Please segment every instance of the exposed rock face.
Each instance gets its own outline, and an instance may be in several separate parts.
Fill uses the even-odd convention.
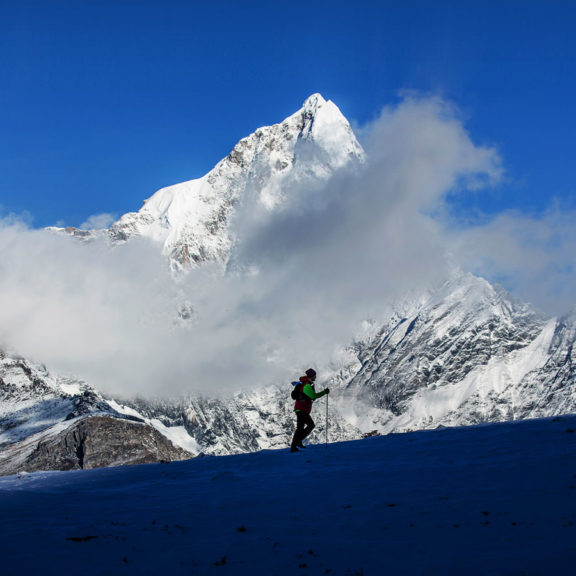
[[[0,474],[10,474],[22,471],[47,470],[62,470],[137,463],[177,460],[192,457],[191,453],[177,446],[142,419],[117,413],[105,399],[84,383],[65,378],[54,377],[44,368],[26,360],[1,353],[0,358]]]
[[[59,425],[5,449],[0,456],[0,474],[6,475],[24,471],[29,472],[41,470],[67,470],[138,464],[187,459],[193,457],[190,453],[173,445],[170,441],[152,427],[142,422],[105,416],[93,416],[77,419],[67,427]]]

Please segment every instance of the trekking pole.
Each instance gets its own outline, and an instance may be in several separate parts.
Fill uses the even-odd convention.
[[[327,449],[328,445],[328,425],[329,427],[328,420],[328,398],[329,394],[326,394],[326,435],[325,446]]]

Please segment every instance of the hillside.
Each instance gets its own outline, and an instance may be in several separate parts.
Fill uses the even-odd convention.
[[[263,451],[254,454],[201,458],[183,462],[68,472],[36,473],[0,478],[0,511],[5,529],[0,545],[4,575],[81,573],[86,574],[151,574],[383,575],[573,575],[576,556],[576,416],[391,435],[335,444],[309,446],[304,453],[290,454],[287,450]]]

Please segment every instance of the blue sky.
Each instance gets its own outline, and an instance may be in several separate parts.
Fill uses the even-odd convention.
[[[575,37],[576,3],[567,1],[408,1],[357,2],[171,1],[38,1],[3,2],[0,35],[0,199],[3,214],[28,212],[35,226],[58,224],[78,226],[93,214],[133,212],[160,187],[202,176],[230,151],[234,144],[260,126],[278,122],[298,109],[305,98],[316,91],[333,100],[357,127],[376,119],[382,107],[396,103],[402,90],[439,95],[456,104],[474,143],[498,147],[507,176],[493,191],[461,200],[464,211],[497,213],[511,208],[530,213],[543,212],[555,198],[569,203],[576,189],[572,166],[573,136],[576,132],[576,42]]]

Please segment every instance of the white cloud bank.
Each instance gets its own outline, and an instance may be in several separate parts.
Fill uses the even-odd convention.
[[[538,304],[554,301],[565,277],[573,284],[574,214],[555,212],[538,221],[509,213],[476,228],[456,229],[446,216],[448,196],[491,184],[500,178],[501,168],[497,151],[474,144],[454,109],[440,99],[408,98],[396,108],[387,108],[366,134],[366,147],[370,160],[360,174],[339,174],[321,191],[295,191],[283,212],[237,220],[242,240],[236,257],[253,265],[252,274],[222,276],[208,267],[174,280],[157,246],[140,238],[112,249],[105,241],[83,244],[61,235],[30,228],[24,224],[5,220],[0,227],[0,343],[55,370],[78,375],[101,390],[121,394],[149,394],[208,393],[280,381],[311,365],[322,366],[337,346],[347,344],[364,318],[378,316],[390,301],[412,289],[443,280],[457,256],[461,264],[487,276],[509,274],[510,285],[529,286]],[[195,310],[191,322],[177,316],[184,303]]]
[[[544,213],[538,216],[524,214],[519,211],[511,211],[500,214],[481,224],[457,231],[452,237],[452,245],[460,260],[472,271],[502,284],[520,298],[533,304],[552,315],[563,315],[576,305],[576,210],[555,204]]]

